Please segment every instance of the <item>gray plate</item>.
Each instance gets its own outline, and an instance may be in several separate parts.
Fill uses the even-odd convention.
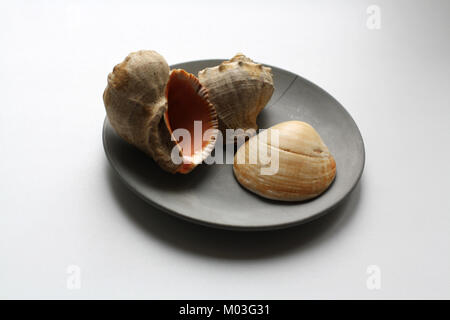
[[[280,122],[295,119],[310,123],[319,133],[334,156],[337,164],[337,176],[331,187],[320,197],[306,202],[286,203],[263,199],[241,187],[233,176],[232,165],[201,165],[188,175],[166,173],[155,164],[152,159],[122,140],[114,131],[107,119],[104,123],[103,136],[104,149],[112,166],[129,188],[151,204],[169,213],[191,221],[211,226],[230,229],[257,230],[282,228],[305,222],[323,215],[343,200],[354,188],[358,182],[364,168],[365,154],[363,141],[357,125],[347,111],[329,94],[309,81],[295,74],[272,66],[275,89],[272,99],[260,115],[258,121],[260,128],[267,128]],[[182,68],[194,74],[203,68],[217,65],[223,60],[201,60],[172,65],[172,68]]]

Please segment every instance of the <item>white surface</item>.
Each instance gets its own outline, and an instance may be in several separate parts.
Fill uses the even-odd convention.
[[[450,298],[450,199],[449,195],[450,161],[450,86],[449,1],[327,1],[227,2],[109,2],[4,1],[0,5],[0,85],[2,98],[0,108],[0,298],[383,298]],[[233,233],[208,229],[180,221],[150,207],[130,193],[112,174],[102,149],[101,130],[105,114],[101,97],[108,72],[130,52],[139,49],[155,49],[165,56],[170,64],[197,59],[229,57],[240,51],[257,60],[298,73],[327,90],[346,107],[360,127],[366,146],[366,168],[360,185],[348,202],[335,213],[315,222],[294,229],[271,233]],[[81,267],[81,289],[66,289],[66,268],[73,264]],[[381,30],[368,30],[366,7],[376,3],[381,9]],[[366,268],[373,263],[381,268],[381,290],[368,290]]]

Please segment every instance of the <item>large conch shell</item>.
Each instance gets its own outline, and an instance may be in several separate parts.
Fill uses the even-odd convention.
[[[287,121],[276,125],[251,138],[237,150],[234,161],[234,173],[239,183],[247,189],[263,197],[276,200],[291,201],[300,201],[313,198],[324,192],[330,185],[335,178],[336,170],[335,160],[315,129],[307,123],[298,121]],[[261,154],[270,154],[272,167],[276,160],[279,165],[264,173],[264,166],[259,156]],[[258,158],[251,163],[251,152],[258,152]],[[265,139],[260,138],[264,134]],[[278,135],[278,139],[273,138]]]
[[[237,54],[231,59],[222,63],[218,66],[201,70],[198,75],[200,83],[205,86],[209,93],[209,99],[214,106],[218,115],[219,123],[219,128],[224,135],[226,129],[240,129],[244,130],[253,129],[256,131],[258,127],[256,123],[257,116],[269,101],[274,90],[271,68],[257,64],[242,54]],[[236,131],[236,137],[243,135]],[[228,137],[227,142],[231,142]]]
[[[167,63],[163,57],[154,51],[142,50],[128,55],[123,62],[115,66],[112,73],[108,74],[108,83],[103,96],[105,106],[108,118],[115,131],[126,141],[148,154],[157,162],[160,167],[169,172],[187,173],[204,160],[213,149],[217,134],[218,122],[215,110],[209,101],[207,91],[200,83],[195,76],[179,69],[170,71]],[[180,128],[188,130],[191,135],[190,148],[182,148],[174,138],[173,131]],[[194,136],[194,121],[201,121],[202,127],[202,137]],[[179,163],[174,162],[172,156],[173,149],[183,161]],[[196,139],[202,139],[201,143],[194,143]]]

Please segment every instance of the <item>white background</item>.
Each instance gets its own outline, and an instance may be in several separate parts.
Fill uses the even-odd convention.
[[[135,1],[118,2],[106,1],[1,1],[0,8],[0,298],[375,298],[450,298],[450,129],[450,1],[389,1],[219,1]],[[242,51],[253,59],[297,73],[324,88],[343,104],[358,124],[365,142],[367,162],[361,183],[349,200],[337,211],[317,221],[292,229],[269,233],[239,233],[214,230],[184,222],[153,209],[128,191],[112,173],[103,151],[101,133],[105,113],[102,100],[107,74],[130,52],[140,49],[155,49],[171,64],[197,59],[228,58]],[[381,270],[381,290],[369,290],[366,286],[368,265],[378,265]],[[373,3],[381,8],[381,30],[367,29],[367,9]],[[81,289],[67,290],[67,267],[74,264],[81,268]]]

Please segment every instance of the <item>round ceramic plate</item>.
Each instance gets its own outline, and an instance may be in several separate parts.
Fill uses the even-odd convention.
[[[329,211],[344,199],[354,188],[358,182],[364,168],[365,154],[363,141],[358,128],[351,116],[335,99],[322,89],[296,74],[271,66],[275,89],[271,100],[258,117],[259,128],[267,128],[277,123],[293,119],[308,122],[316,129],[334,156],[337,164],[337,174],[334,182],[324,194],[310,201],[291,203],[273,201],[262,198],[248,191],[239,185],[233,174],[232,165],[228,164],[200,165],[187,175],[166,173],[155,164],[153,160],[120,138],[106,119],[104,123],[103,138],[105,152],[112,166],[129,188],[149,203],[166,212],[194,222],[221,228],[251,230],[272,229],[292,226],[318,217]],[[217,65],[223,60],[204,60],[182,63],[170,67],[181,68],[194,74],[203,68]]]

